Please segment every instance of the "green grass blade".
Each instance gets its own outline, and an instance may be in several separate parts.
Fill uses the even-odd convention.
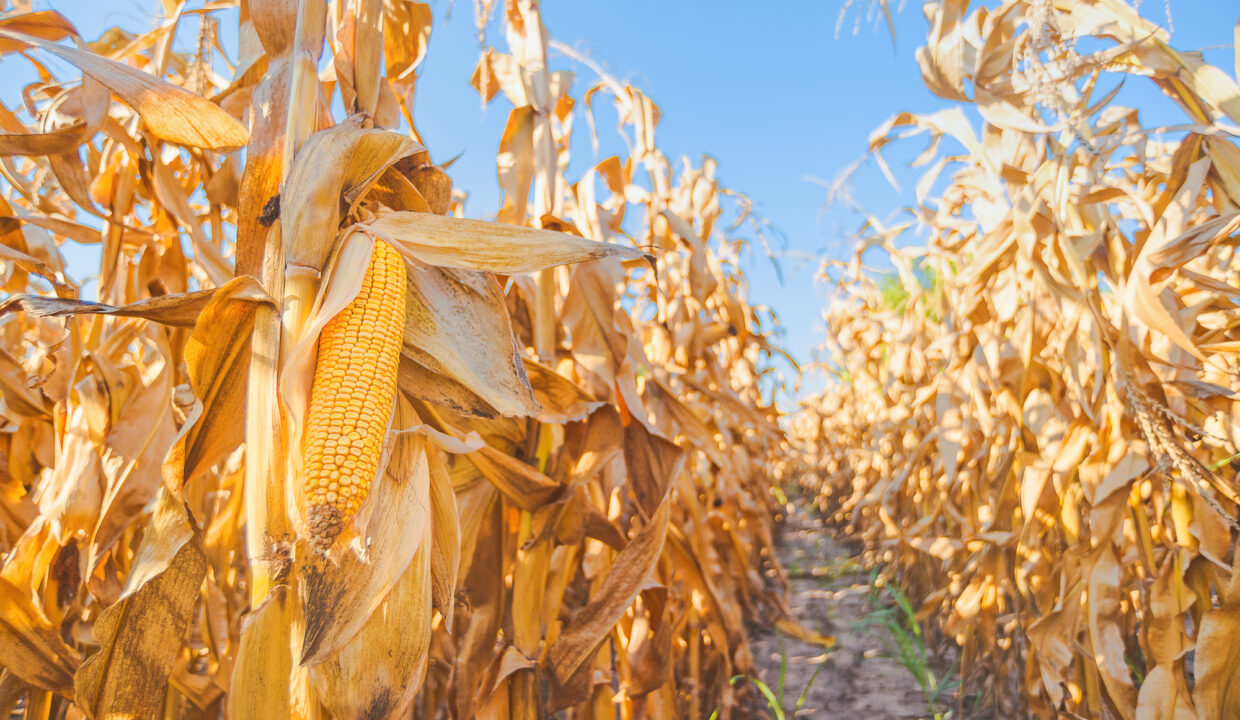
[[[786,717],[778,699],[770,687],[758,678],[749,678],[764,696],[773,715],[778,720],[786,720]]]
[[[798,698],[794,707],[794,713],[800,710],[808,699],[810,691],[822,670],[823,670],[829,660],[829,657],[818,664]]]

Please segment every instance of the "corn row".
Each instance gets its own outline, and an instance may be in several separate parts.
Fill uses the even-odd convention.
[[[305,496],[311,546],[317,551],[326,552],[365,500],[377,471],[396,391],[404,321],[406,278],[402,257],[386,242],[377,241],[358,296],[326,324],[321,334],[306,431],[303,442]]]

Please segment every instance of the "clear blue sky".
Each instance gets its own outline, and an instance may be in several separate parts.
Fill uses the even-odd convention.
[[[748,259],[751,303],[774,307],[784,326],[783,345],[805,363],[824,337],[820,317],[829,290],[815,280],[821,256],[847,259],[861,217],[844,207],[822,208],[828,192],[809,178],[829,180],[863,154],[871,130],[897,111],[932,111],[946,104],[924,90],[913,54],[925,38],[926,22],[917,1],[895,14],[897,42],[894,47],[885,25],[867,20],[864,0],[850,10],[838,38],[835,31],[843,1],[774,3],[631,0],[623,2],[543,0],[543,17],[552,37],[590,56],[614,75],[643,89],[663,109],[659,143],[669,157],[711,155],[718,160],[721,183],[752,198],[758,211],[780,232],[773,238],[783,272],[782,284],[760,248]],[[451,170],[457,185],[471,193],[466,212],[482,218],[493,213],[498,205],[494,155],[510,108],[501,97],[484,111],[468,80],[478,56],[472,2],[432,0],[436,21],[417,92],[416,120],[437,162],[464,153]],[[1175,48],[1206,49],[1207,59],[1225,69],[1233,68],[1232,30],[1240,4],[1202,0],[1170,0]],[[157,0],[36,0],[36,7],[61,10],[90,39],[111,24],[138,30],[150,28],[159,9]],[[870,212],[882,218],[911,201],[912,175],[905,170],[898,194],[869,163],[854,176],[853,197]],[[1146,80],[1131,78],[1121,99],[1140,108],[1146,123],[1181,123],[1182,117]],[[577,123],[572,175],[593,163],[584,118]],[[573,94],[579,98],[593,81],[590,71],[553,52],[552,66],[579,71]],[[600,114],[601,158],[620,150],[608,113]],[[897,171],[923,147],[916,138],[887,157]],[[25,61],[5,60],[0,95],[13,108],[16,85],[8,68]],[[1145,0],[1141,14],[1167,26],[1163,1]],[[185,45],[195,42],[191,25],[181,32]],[[493,29],[490,42],[503,48],[502,34]],[[235,28],[223,38],[234,47]]]

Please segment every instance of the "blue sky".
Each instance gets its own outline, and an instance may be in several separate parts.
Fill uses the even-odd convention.
[[[660,146],[669,157],[711,155],[718,161],[721,184],[747,195],[778,232],[771,238],[782,272],[782,282],[759,245],[747,260],[751,303],[773,307],[784,325],[783,345],[804,363],[824,338],[820,315],[830,290],[816,279],[820,257],[847,258],[862,217],[846,207],[823,208],[828,191],[812,178],[829,180],[864,154],[869,132],[896,111],[929,112],[947,105],[924,89],[913,54],[924,41],[927,25],[918,2],[911,2],[895,15],[897,41],[894,47],[885,25],[868,16],[864,0],[850,9],[836,35],[842,1],[773,3],[631,0],[616,2],[543,0],[543,17],[552,37],[592,58],[610,73],[643,89],[661,107]],[[484,110],[468,82],[478,54],[472,2],[432,0],[436,21],[418,87],[415,118],[437,163],[463,153],[451,170],[457,185],[471,194],[466,209],[471,216],[487,217],[498,207],[494,156],[510,108],[501,97]],[[1240,5],[1202,0],[1170,0],[1175,48],[1204,49],[1208,60],[1229,71],[1233,66],[1232,31]],[[111,24],[138,30],[150,28],[160,5],[154,0],[36,0],[36,7],[61,10],[90,39]],[[911,200],[912,182],[902,182],[905,192],[896,192],[870,163],[854,176],[852,196],[869,212],[884,219]],[[1140,108],[1146,123],[1179,123],[1183,116],[1147,82],[1132,79],[1120,100]],[[571,176],[601,158],[619,151],[610,114],[600,114],[601,155],[592,156],[583,119],[577,123]],[[579,98],[593,81],[590,71],[553,51],[552,67],[579,71],[573,95]],[[10,67],[25,61],[0,62],[0,96],[13,108],[16,87]],[[923,147],[916,139],[887,156],[897,171]],[[1164,2],[1145,0],[1141,14],[1167,26]],[[181,32],[185,44],[195,41],[191,25]],[[503,47],[502,33],[492,28],[491,43]]]

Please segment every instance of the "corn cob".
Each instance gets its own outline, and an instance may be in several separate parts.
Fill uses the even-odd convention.
[[[406,274],[400,254],[385,242],[377,241],[359,292],[355,299],[325,325],[320,337],[306,430],[303,443],[304,481],[310,544],[316,551],[326,552],[365,500],[376,474],[395,397],[405,310]]]

